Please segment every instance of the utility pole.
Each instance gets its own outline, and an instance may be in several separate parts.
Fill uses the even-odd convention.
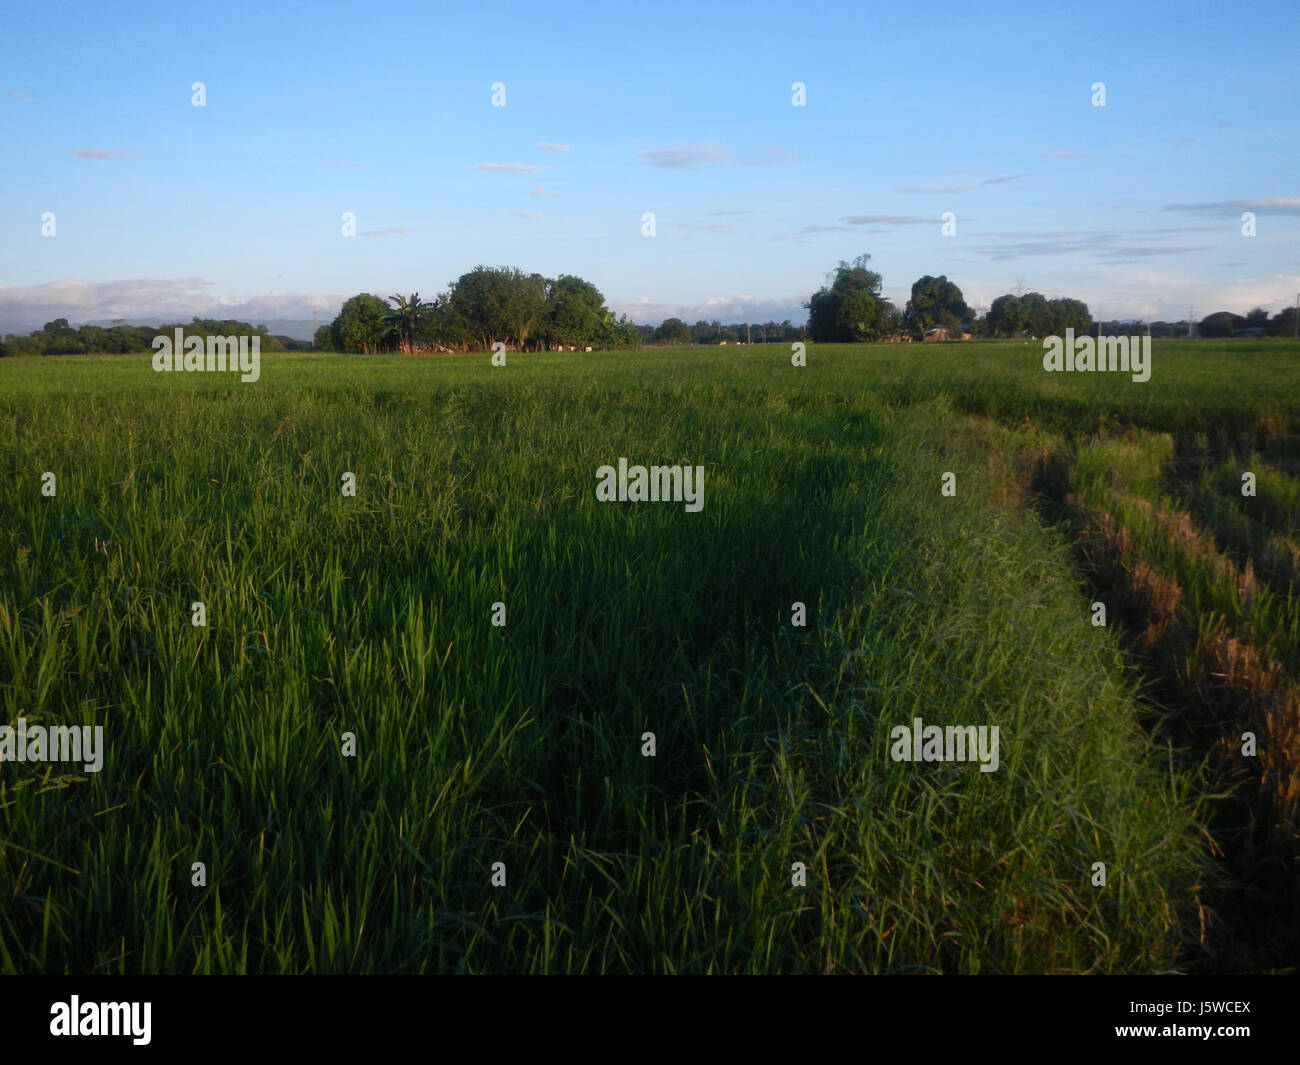
[[[1188,338],[1194,337],[1194,306],[1189,308],[1188,325]]]
[[[1023,277],[1018,277],[1016,283],[1016,295],[1019,299],[1023,294],[1024,288]]]
[[[316,308],[313,308],[313,319],[312,346],[315,347],[316,341],[316,335],[318,327],[318,312]]]
[[[1295,331],[1295,338],[1300,340],[1300,293],[1297,293],[1296,302]]]

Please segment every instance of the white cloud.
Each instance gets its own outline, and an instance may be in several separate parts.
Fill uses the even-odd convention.
[[[780,321],[788,319],[797,326],[806,321],[807,311],[800,305],[810,297],[809,293],[800,297],[777,299],[763,299],[746,295],[713,297],[701,303],[691,304],[652,301],[644,296],[634,299],[611,299],[608,306],[617,314],[626,314],[635,323],[658,325],[667,318],[678,317],[690,324],[700,320],[718,320],[724,323]]]
[[[168,279],[142,278],[100,282],[69,278],[33,285],[0,285],[0,332],[29,332],[56,318],[66,318],[72,323],[118,319],[186,322],[195,316],[241,319],[255,324],[273,319],[310,319],[314,309],[328,322],[350,294],[285,292],[277,289],[250,295],[214,294],[211,283],[200,276]]]
[[[1152,320],[1176,321],[1186,319],[1191,308],[1197,321],[1214,312],[1225,310],[1243,314],[1259,305],[1274,313],[1293,303],[1296,291],[1300,291],[1300,275],[1277,275],[1270,277],[1240,278],[1224,282],[1190,279],[1180,275],[1132,267],[1108,271],[1106,288],[1099,290],[1078,286],[1069,293],[1087,302],[1095,317],[1099,312],[1106,319],[1136,317]]]
[[[753,147],[746,149],[746,155],[736,156],[717,145],[709,144],[695,144],[651,151],[639,151],[634,153],[653,166],[675,169],[694,169],[701,165],[732,165],[753,166],[789,163],[797,160],[797,156],[783,151],[778,147]]]

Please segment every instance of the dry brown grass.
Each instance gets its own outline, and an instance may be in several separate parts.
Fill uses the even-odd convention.
[[[1208,691],[1204,692],[1210,700],[1225,694],[1239,698],[1243,718],[1256,734],[1260,769],[1259,786],[1267,808],[1272,812],[1271,827],[1276,839],[1295,852],[1300,825],[1300,691],[1281,665],[1256,648],[1222,628],[1198,641],[1194,652],[1191,676]],[[1242,741],[1240,734],[1223,735],[1215,746],[1224,758],[1241,762]]]
[[[1240,779],[1243,771],[1252,782],[1254,813],[1268,822],[1270,842],[1285,854],[1300,854],[1300,689],[1282,666],[1261,649],[1220,623],[1211,634],[1194,640],[1195,620],[1178,615],[1183,592],[1177,581],[1141,556],[1135,536],[1113,514],[1093,509],[1071,494],[1064,500],[1064,510],[1075,529],[1080,549],[1097,579],[1112,589],[1116,608],[1131,629],[1136,647],[1154,662],[1163,662],[1166,681],[1173,681],[1172,697],[1183,709],[1171,720],[1179,741],[1213,753],[1225,779]],[[1209,559],[1212,543],[1183,512],[1157,512],[1158,527],[1170,540],[1186,545],[1189,555],[1218,572],[1234,574],[1243,602],[1248,603],[1257,588],[1255,571],[1249,559],[1240,572],[1221,556]],[[1242,731],[1254,731],[1258,744],[1258,762],[1254,765],[1242,758]]]

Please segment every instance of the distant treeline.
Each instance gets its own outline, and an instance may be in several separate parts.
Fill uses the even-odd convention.
[[[151,351],[154,338],[160,335],[173,336],[176,329],[181,328],[186,335],[243,336],[261,336],[259,347],[261,353],[312,349],[311,343],[280,335],[270,335],[265,325],[252,325],[244,321],[203,319],[196,317],[191,322],[166,324],[155,327],[120,324],[109,327],[86,325],[74,328],[63,318],[44,324],[44,328],[24,336],[9,334],[0,343],[0,356],[92,354],[122,354]]]
[[[147,352],[156,336],[181,328],[188,334],[261,337],[261,352],[320,349],[357,353],[491,350],[498,342],[512,350],[595,349],[636,349],[645,344],[666,345],[815,342],[864,342],[888,339],[1038,337],[1100,330],[1109,336],[1149,332],[1152,337],[1295,336],[1297,310],[1291,306],[1273,316],[1260,307],[1243,316],[1221,310],[1195,323],[1118,321],[1095,323],[1085,302],[1070,298],[1047,298],[1037,292],[999,295],[982,316],[965,302],[961,289],[944,275],[919,277],[904,308],[898,308],[881,294],[882,276],[869,268],[869,254],[849,262],[841,261],[806,305],[808,324],[796,327],[790,321],[740,324],[698,321],[693,326],[674,316],[655,327],[615,316],[594,284],[572,274],[552,279],[510,267],[480,266],[462,275],[432,301],[421,300],[418,293],[384,298],[365,292],[348,299],[332,323],[317,329],[313,343],[268,333],[267,327],[234,320],[199,319],[156,327],[125,325],[71,327],[61,318],[26,336],[8,335],[0,344],[0,356]]]

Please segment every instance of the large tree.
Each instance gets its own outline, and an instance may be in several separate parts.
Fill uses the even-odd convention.
[[[468,334],[486,350],[499,341],[524,349],[547,310],[550,284],[541,274],[525,274],[516,268],[479,266],[463,275],[452,283],[445,298],[450,328]]]
[[[836,317],[836,326],[840,337],[854,342],[864,341],[871,338],[876,320],[878,308],[876,298],[868,292],[859,290],[845,293],[840,301]]]
[[[1201,320],[1197,327],[1199,336],[1209,338],[1231,337],[1234,331],[1244,327],[1245,318],[1232,312],[1222,311],[1211,314]]]
[[[870,255],[864,253],[851,262],[842,261],[827,277],[827,284],[812,296],[806,306],[809,312],[807,331],[813,342],[832,342],[874,338],[878,335],[892,306],[880,296],[882,281],[881,275],[869,268]],[[874,305],[871,317],[860,331],[855,327],[864,322],[860,313],[865,304],[861,299],[855,300],[853,309],[841,316],[841,306],[849,293],[860,293],[869,297]]]
[[[1016,336],[1025,328],[1026,314],[1020,298],[1011,294],[1005,294],[994,299],[987,315],[987,331],[994,336]]]
[[[1079,300],[1070,298],[1051,299],[1048,304],[1051,316],[1051,332],[1058,335],[1072,328],[1076,334],[1082,334],[1089,331],[1093,323],[1089,309],[1085,303]]]
[[[549,285],[547,306],[539,331],[540,337],[550,345],[569,345],[580,347],[609,342],[612,315],[605,306],[604,297],[595,285],[575,275],[562,275]]]
[[[1027,292],[1020,299],[1025,319],[1025,328],[1033,335],[1039,337],[1052,333],[1051,313],[1046,298],[1038,292]]]
[[[389,309],[384,300],[370,293],[361,293],[346,301],[331,326],[331,331],[334,347],[340,351],[358,351],[364,354],[369,354],[379,351],[392,330],[388,319]]]
[[[680,318],[672,317],[664,321],[656,330],[655,339],[658,343],[673,345],[689,345],[692,341],[691,330]]]
[[[1294,305],[1286,308],[1270,318],[1267,328],[1269,336],[1284,336],[1293,337],[1300,334],[1297,330],[1297,311]]]
[[[968,320],[969,309],[958,286],[944,275],[937,276],[924,275],[913,284],[910,298],[906,306],[905,319],[914,335],[921,336],[931,325],[942,324],[948,328],[950,337],[959,338],[962,324]]]

